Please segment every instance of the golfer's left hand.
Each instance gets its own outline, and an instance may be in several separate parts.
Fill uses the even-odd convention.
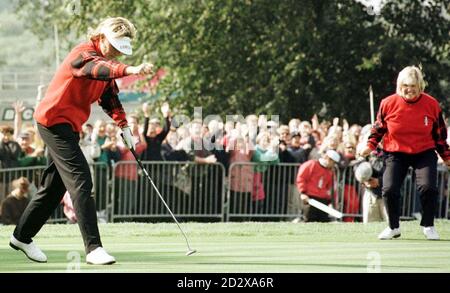
[[[130,127],[126,127],[122,128],[122,136],[124,143],[128,149],[135,149],[135,140]]]

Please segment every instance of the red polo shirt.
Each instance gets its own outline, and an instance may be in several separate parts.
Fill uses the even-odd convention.
[[[125,113],[118,97],[118,89],[114,79],[125,76],[125,72],[127,65],[111,60],[104,58],[99,48],[99,41],[94,42],[90,41],[78,45],[70,52],[56,72],[49,86],[45,96],[37,107],[34,116],[35,120],[44,126],[49,127],[56,124],[69,123],[75,132],[80,132],[82,125],[86,122],[89,117],[92,103],[97,102],[113,120],[117,123],[119,127],[123,127],[127,125]]]

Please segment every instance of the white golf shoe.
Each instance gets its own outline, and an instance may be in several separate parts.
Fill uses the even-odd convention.
[[[436,230],[434,226],[429,226],[431,227],[425,227],[423,228],[423,232],[427,239],[430,240],[438,240],[440,239],[439,235]]]
[[[87,254],[86,259],[87,264],[102,265],[112,264],[116,262],[115,258],[107,253],[103,247],[99,247]]]
[[[401,236],[400,228],[391,229],[390,227],[386,227],[378,236],[378,238],[381,240],[388,240],[393,238],[397,238]]]
[[[36,262],[43,263],[47,262],[47,256],[32,242],[28,244],[22,242],[18,240],[12,235],[10,239],[10,241],[9,245],[16,250],[20,250],[31,260]]]

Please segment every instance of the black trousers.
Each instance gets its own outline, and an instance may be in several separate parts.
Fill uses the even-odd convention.
[[[417,154],[393,153],[387,153],[385,159],[385,170],[383,174],[383,181],[382,194],[385,200],[389,219],[389,225],[391,229],[399,228],[400,208],[400,190],[407,173],[409,166],[414,169],[416,177],[416,183],[422,207],[422,217],[420,225],[426,227],[434,225],[434,213],[436,208],[438,192],[437,187],[437,156],[434,150],[428,150]]]
[[[329,222],[330,220],[329,215],[326,213],[320,210],[315,207],[308,204],[309,205],[303,205],[303,218],[305,222]],[[330,205],[331,201],[326,199],[309,196],[312,199],[314,199],[326,205]]]
[[[39,231],[45,223],[51,214],[59,204],[66,190],[70,193],[73,203],[79,226],[84,242],[86,254],[98,247],[102,246],[97,223],[97,218],[94,198],[91,195],[93,185],[88,164],[79,146],[79,134],[73,131],[69,124],[58,124],[47,128],[38,123],[38,129],[39,133],[46,145],[48,150],[48,165],[43,174],[40,186],[37,193],[32,199],[22,215],[15,229],[14,234],[15,238],[26,243],[30,243],[32,239]]]

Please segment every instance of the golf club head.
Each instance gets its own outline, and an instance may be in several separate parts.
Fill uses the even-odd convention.
[[[197,252],[195,249],[191,249],[193,250],[189,250],[186,254],[186,256],[189,256]]]

